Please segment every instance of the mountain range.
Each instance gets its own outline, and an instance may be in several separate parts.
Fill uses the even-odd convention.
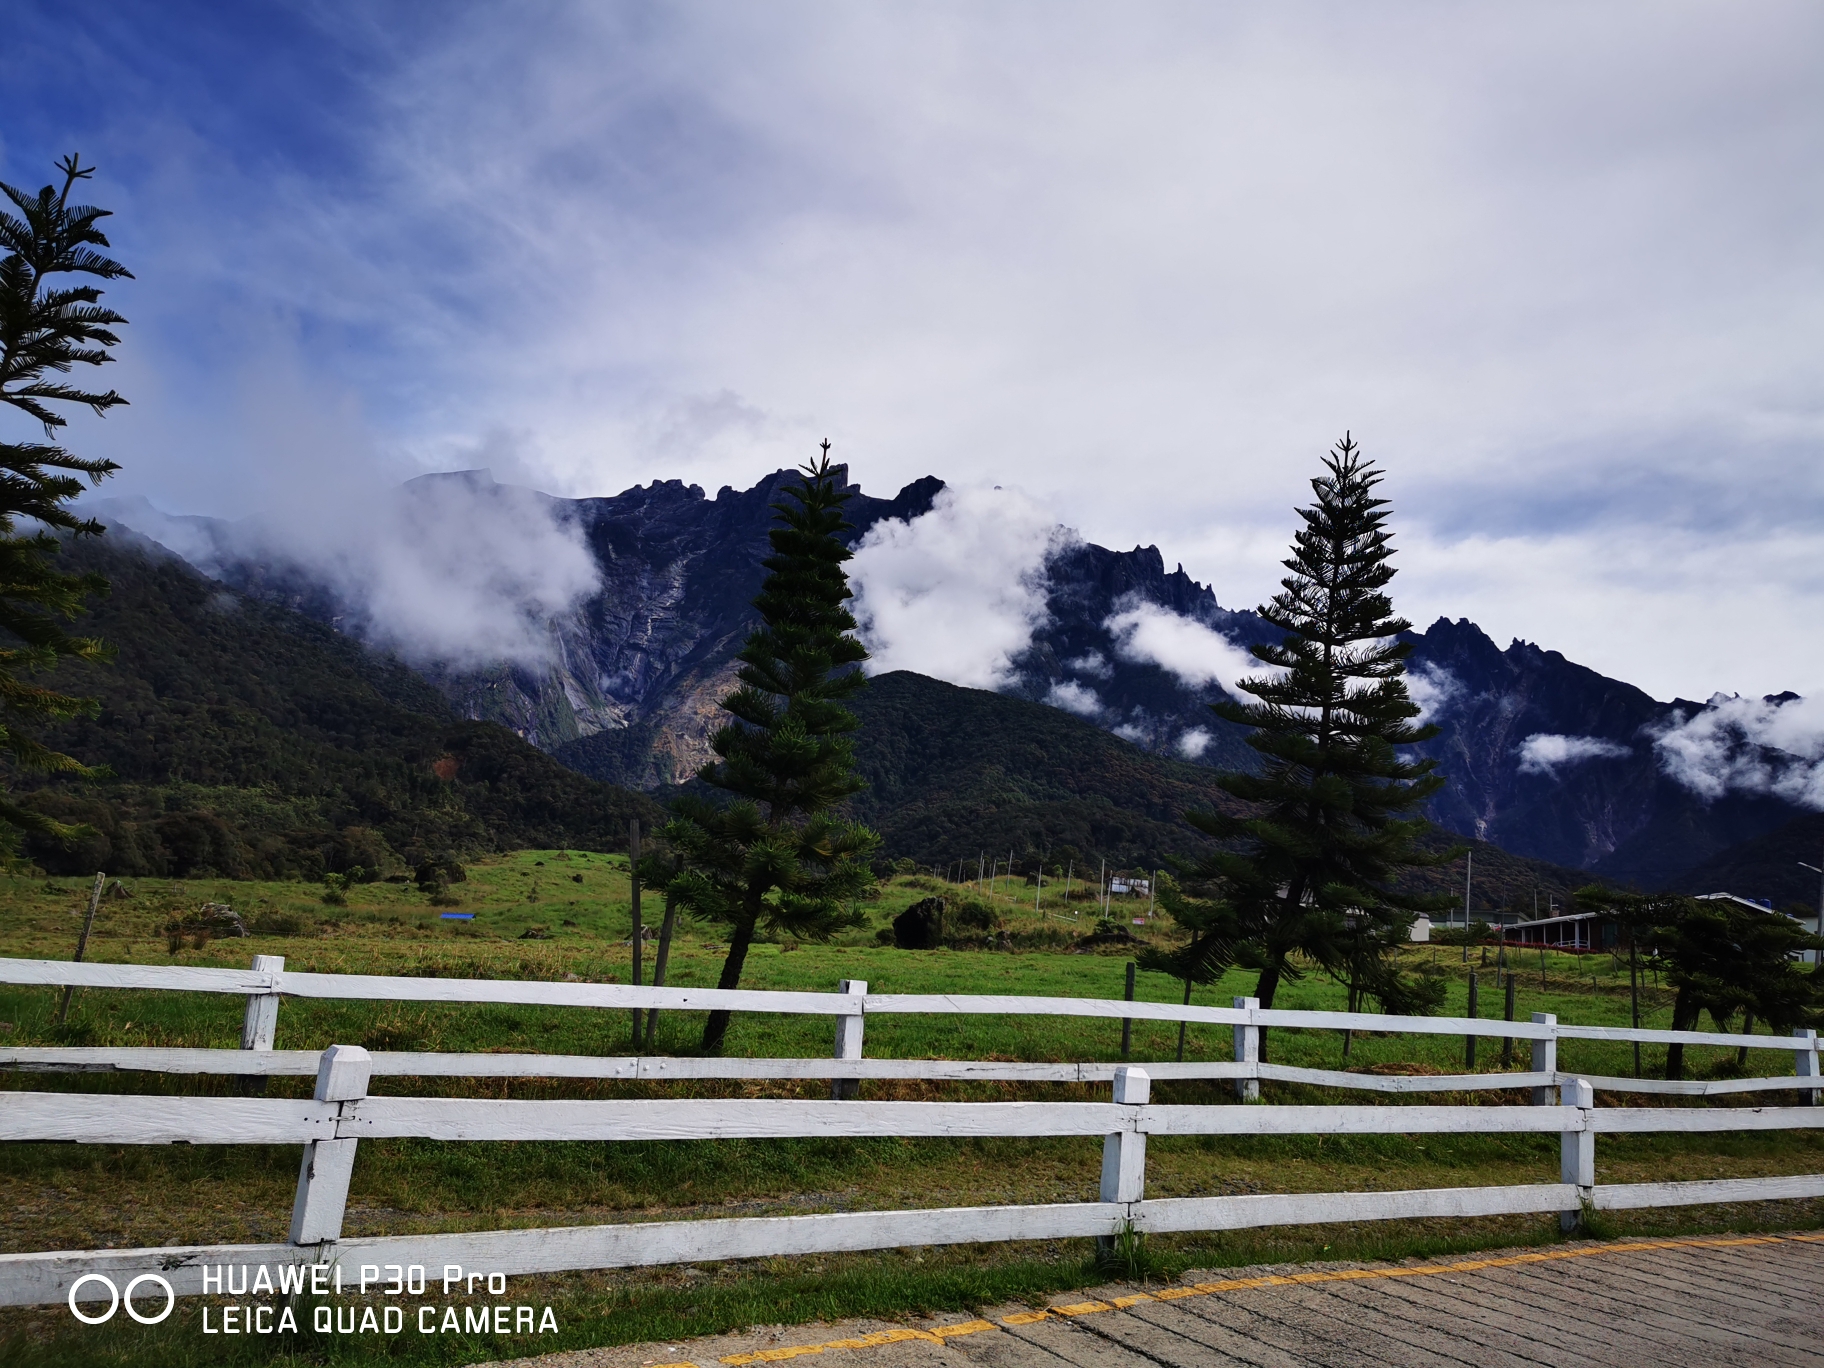
[[[1700,748],[1669,746],[1721,716],[1729,700],[1663,702],[1527,641],[1501,648],[1471,622],[1441,619],[1410,637],[1413,690],[1439,734],[1421,746],[1448,779],[1427,814],[1440,828],[1558,869],[1584,870],[1617,882],[1701,891],[1726,876],[1733,891],[1783,902],[1816,897],[1815,881],[1785,855],[1741,859],[1731,851],[1802,847],[1811,817],[1790,786],[1711,783],[1691,766],[1719,756],[1737,773],[1786,774],[1806,759],[1771,750],[1749,734],[1711,725]],[[752,615],[775,504],[792,473],[779,471],[745,492],[660,481],[608,497],[564,501],[495,483],[485,471],[423,477],[396,491],[403,507],[441,507],[458,495],[474,519],[506,518],[528,500],[588,553],[596,587],[547,622],[548,647],[534,659],[455,662],[415,657],[415,671],[454,716],[498,723],[572,770],[600,781],[656,794],[689,777],[703,760]],[[880,676],[863,707],[864,729],[893,716],[947,717],[986,747],[967,783],[935,788],[930,735],[915,747],[925,781],[876,773],[866,815],[929,863],[974,852],[944,805],[962,792],[960,812],[978,815],[991,793],[1018,794],[1017,766],[1002,771],[1009,788],[981,787],[997,729],[1016,725],[976,693],[1072,716],[1119,743],[1109,754],[1150,756],[1145,798],[1105,756],[1092,762],[1132,799],[1120,838],[1136,853],[1163,848],[1146,823],[1171,821],[1172,787],[1198,772],[1253,763],[1240,731],[1208,711],[1247,646],[1273,639],[1275,631],[1252,611],[1230,609],[1151,546],[1118,552],[1065,536],[1033,570],[1040,609],[988,693]],[[246,524],[166,516],[140,501],[99,502],[102,518],[161,542],[241,597],[361,637],[372,617],[353,588]],[[885,500],[852,491],[852,543],[889,520],[917,527],[945,498],[944,482],[927,476]],[[1100,838],[1033,808],[1023,820],[1076,847],[1118,842],[1112,827]]]

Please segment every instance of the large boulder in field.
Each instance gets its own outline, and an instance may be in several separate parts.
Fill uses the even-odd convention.
[[[945,901],[940,897],[931,897],[915,903],[893,920],[894,945],[900,949],[925,950],[937,948],[942,938],[945,906]]]

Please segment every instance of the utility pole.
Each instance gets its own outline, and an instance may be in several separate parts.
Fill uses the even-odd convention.
[[[1807,862],[1799,861],[1800,866],[1820,875],[1819,911],[1816,932],[1820,937],[1824,937],[1824,868],[1812,865]],[[1817,952],[1812,952],[1815,963],[1819,958]],[[1820,858],[1824,863],[1824,854]]]
[[[1467,854],[1467,860],[1464,907],[1465,933],[1463,944],[1463,962],[1468,963],[1468,932],[1470,921],[1471,890],[1473,881],[1473,848]]]

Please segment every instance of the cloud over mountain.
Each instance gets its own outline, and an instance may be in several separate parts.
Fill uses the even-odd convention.
[[[1824,704],[1794,695],[1771,696],[1758,699],[1716,695],[1698,712],[1687,717],[1681,710],[1653,740],[1662,771],[1704,798],[1715,800],[1730,792],[1774,796],[1814,810],[1824,810]]]
[[[871,655],[868,668],[872,674],[907,668],[958,685],[990,689],[1002,686],[1013,674],[1013,664],[1047,616],[1045,568],[1050,559],[1077,539],[1046,508],[1019,490],[979,487],[942,489],[928,512],[909,520],[885,519],[870,528],[857,547],[849,569],[854,591],[854,612]]]

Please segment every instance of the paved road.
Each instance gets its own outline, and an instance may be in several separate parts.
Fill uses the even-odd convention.
[[[517,1360],[513,1368],[701,1368],[794,1361],[823,1368],[1305,1368],[1463,1368],[1585,1368],[1585,1364],[1653,1368],[1824,1364],[1824,1234],[1575,1245],[1397,1265],[1311,1265],[1192,1274],[1173,1286],[1108,1287],[1057,1299],[1048,1310],[1006,1306],[970,1319],[954,1316],[903,1324],[868,1322],[766,1329],[674,1345],[638,1345]]]

